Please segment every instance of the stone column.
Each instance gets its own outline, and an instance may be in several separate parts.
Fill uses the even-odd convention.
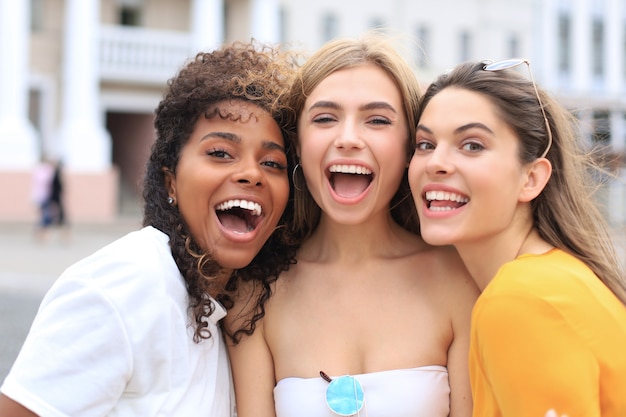
[[[251,10],[250,14],[251,18],[251,36],[257,40],[263,42],[277,43],[281,41],[280,36],[280,7],[279,0],[251,0]]]
[[[209,51],[218,47],[224,42],[224,0],[193,0],[191,7],[191,25],[192,31],[191,56],[195,56],[196,53],[202,51]]]
[[[99,32],[100,22],[99,18],[100,0],[66,0],[64,29],[62,97],[63,97],[62,118],[59,135],[65,165],[68,169],[78,171],[103,171],[110,168],[112,148],[110,136],[103,126],[103,119],[99,101]]]
[[[37,134],[28,117],[28,102],[29,92],[28,77],[29,71],[30,1],[0,0],[0,140],[0,170],[15,169],[29,169],[37,163],[39,158],[39,148]]]

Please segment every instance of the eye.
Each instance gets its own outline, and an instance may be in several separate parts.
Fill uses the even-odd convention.
[[[325,123],[329,123],[337,120],[336,119],[335,117],[329,114],[321,114],[323,115],[318,115],[316,116],[312,119],[313,123],[323,124]]]
[[[370,123],[374,125],[390,125],[393,123],[387,118],[378,116],[371,119],[369,122]]]
[[[218,148],[214,148],[207,151],[207,155],[213,157],[221,159],[232,159],[232,156],[224,149]]]
[[[283,171],[287,169],[287,165],[284,163],[279,161],[273,160],[270,160],[262,162],[262,165],[265,166]]]
[[[425,151],[432,150],[436,147],[435,146],[432,142],[425,140],[417,140],[415,146],[415,150],[418,151]]]
[[[468,152],[474,153],[479,152],[485,149],[483,145],[481,143],[473,141],[469,141],[471,142],[467,142],[462,145],[462,149]]]

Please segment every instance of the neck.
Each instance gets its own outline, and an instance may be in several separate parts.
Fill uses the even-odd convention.
[[[500,268],[505,264],[515,259],[522,254],[543,254],[554,247],[541,238],[535,228],[530,226],[524,231],[510,231],[479,241],[467,242],[455,245],[470,274],[471,274],[480,290],[483,291],[495,276]]]
[[[352,224],[339,223],[333,220],[323,213],[319,225],[313,234],[303,245],[299,255],[310,261],[321,262],[351,262],[362,263],[364,259],[368,259],[395,256],[397,252],[407,250],[407,246],[414,248],[414,244],[407,243],[411,240],[420,240],[418,236],[411,233],[401,227],[392,219],[390,214],[386,212],[384,216],[379,216],[375,219],[371,219],[364,223]]]

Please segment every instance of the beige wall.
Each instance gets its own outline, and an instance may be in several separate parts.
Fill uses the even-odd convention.
[[[250,19],[250,0],[230,0],[225,2],[225,31],[226,29],[225,38],[226,42],[238,40],[245,41],[250,40],[250,27],[249,23]]]
[[[114,221],[118,213],[118,192],[119,176],[117,168],[113,168],[107,172],[94,174],[64,172],[64,200],[68,222],[92,222],[105,223]],[[38,209],[31,200],[31,171],[0,171],[0,186],[3,191],[0,206],[0,220],[11,222],[36,222],[39,217]]]

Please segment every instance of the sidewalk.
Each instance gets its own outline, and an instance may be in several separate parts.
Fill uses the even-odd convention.
[[[72,225],[69,230],[68,239],[63,239],[60,229],[52,229],[47,241],[42,244],[35,239],[33,225],[22,223],[0,223],[0,385],[7,374],[27,334],[43,296],[57,278],[67,267],[127,233],[140,227],[141,220],[137,217],[121,218],[113,224],[82,224]]]
[[[46,242],[40,242],[35,238],[33,225],[24,223],[0,223],[0,293],[16,293],[36,295],[43,295],[54,281],[67,267],[127,233],[140,227],[141,219],[132,217],[118,219],[115,223],[97,224],[82,224],[70,225],[66,239],[61,230],[52,228]]]

